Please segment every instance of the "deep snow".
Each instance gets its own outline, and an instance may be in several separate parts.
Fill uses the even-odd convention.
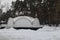
[[[9,40],[60,40],[60,34],[59,36],[60,32],[60,27],[50,27],[45,25],[42,29],[39,29],[35,31],[33,30],[28,29],[24,30],[24,29],[17,30],[12,28],[8,29],[0,29],[0,40],[6,40],[4,39]]]

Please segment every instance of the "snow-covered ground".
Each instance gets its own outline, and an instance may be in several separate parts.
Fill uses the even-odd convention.
[[[25,29],[27,30],[22,29],[18,30],[12,28],[8,29],[0,29],[0,40],[60,40],[60,34],[59,36],[60,32],[60,27],[53,27],[45,26],[41,29],[39,29],[35,31],[36,30]]]

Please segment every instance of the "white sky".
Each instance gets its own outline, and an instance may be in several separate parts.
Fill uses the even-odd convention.
[[[11,1],[15,1],[17,0],[0,0],[0,8],[2,8],[3,12],[5,12],[10,9],[10,8],[12,4],[11,3],[13,2]]]

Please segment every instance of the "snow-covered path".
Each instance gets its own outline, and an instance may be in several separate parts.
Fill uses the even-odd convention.
[[[10,29],[0,29],[0,40],[6,40],[4,39],[9,40],[60,40],[60,34],[59,36],[60,32],[60,29],[58,28],[55,29],[54,27],[53,30],[50,28],[46,29],[42,28],[44,29],[38,29],[37,31],[31,30],[27,29],[29,30],[19,29],[21,30],[16,30],[12,28]],[[48,31],[48,29],[49,29],[49,30]],[[50,29],[51,29],[51,30],[50,31]]]

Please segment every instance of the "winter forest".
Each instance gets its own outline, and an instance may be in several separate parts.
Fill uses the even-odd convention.
[[[6,1],[2,0],[0,2],[0,25],[2,23],[1,20],[6,22],[3,23],[7,23],[8,20],[11,16],[13,18],[19,16],[27,16],[35,18],[39,18],[38,19],[41,25],[47,25],[52,26],[50,25],[58,26],[60,22],[59,19],[59,11],[57,9],[56,4],[57,4],[56,0],[7,0],[9,1],[5,0]]]
[[[60,0],[0,0],[0,40],[60,40],[60,34],[59,36],[60,32]]]

